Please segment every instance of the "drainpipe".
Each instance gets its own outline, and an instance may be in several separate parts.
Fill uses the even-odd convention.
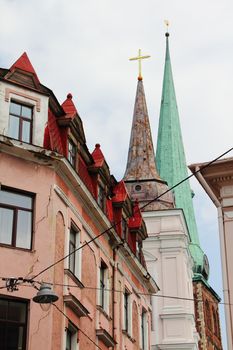
[[[230,303],[229,292],[228,264],[227,262],[226,247],[226,243],[224,225],[224,220],[222,206],[220,202],[217,198],[212,190],[207,183],[200,171],[200,168],[196,165],[195,170],[196,174],[195,175],[217,208],[218,214],[219,237],[220,241],[221,261],[222,267],[222,271],[223,291],[225,307],[225,314],[226,330],[227,336],[228,350],[233,350],[232,345],[233,345],[232,332],[232,319]]]
[[[116,305],[115,296],[116,291],[115,293],[116,288],[115,284],[116,276],[115,278],[116,262],[116,249],[118,248],[114,248],[113,251],[113,269],[112,274],[113,272],[112,279],[112,336],[115,341],[115,303]],[[114,347],[115,349],[115,346]]]

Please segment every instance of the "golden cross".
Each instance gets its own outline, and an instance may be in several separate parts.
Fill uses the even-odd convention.
[[[141,63],[142,59],[150,58],[150,56],[149,55],[143,56],[141,54],[141,49],[139,49],[138,54],[138,56],[128,59],[131,60],[138,60],[139,66],[139,74],[138,78],[141,79],[142,79],[141,70]]]

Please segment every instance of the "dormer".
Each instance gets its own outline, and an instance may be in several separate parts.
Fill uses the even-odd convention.
[[[73,98],[71,92],[67,96],[66,100],[62,103],[62,107],[65,113],[65,115],[59,119],[58,123],[61,131],[64,154],[70,163],[73,168],[77,171],[78,170],[79,156],[80,155],[82,146],[86,144],[85,136],[81,119],[76,108],[72,99]]]
[[[100,144],[97,143],[93,152],[92,151],[92,155],[94,162],[89,168],[89,172],[90,172],[92,178],[94,191],[97,202],[101,208],[106,214],[107,212],[107,201],[110,194],[111,181],[111,177],[108,165],[102,152]]]
[[[33,66],[32,65],[26,53],[23,53],[15,63],[8,69],[0,69],[0,103],[1,107],[0,112],[0,134],[4,135],[10,138],[26,144],[31,144],[43,147],[44,145],[45,130],[48,125],[48,115],[49,105],[55,105],[56,103],[51,103],[50,100],[55,100],[53,93],[47,88],[41,84]],[[57,102],[59,112],[60,114],[64,113]]]

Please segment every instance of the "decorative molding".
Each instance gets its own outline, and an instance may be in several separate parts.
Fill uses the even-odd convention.
[[[38,112],[40,112],[41,108],[41,99],[39,98],[33,97],[30,95],[20,92],[17,90],[12,89],[8,88],[6,88],[5,91],[5,101],[8,102],[9,102],[10,98],[10,94],[12,94],[29,99],[35,102],[36,106],[37,113]]]
[[[65,305],[69,307],[70,309],[74,311],[75,314],[79,317],[87,316],[89,313],[89,312],[81,302],[74,296],[70,294],[68,295],[64,295],[64,297],[63,297]]]
[[[227,176],[220,176],[212,179],[212,183],[216,183],[220,182],[231,181],[233,180],[233,175],[229,175]]]
[[[117,344],[116,342],[110,334],[104,329],[97,329],[96,332],[96,336],[108,347],[113,347]]]

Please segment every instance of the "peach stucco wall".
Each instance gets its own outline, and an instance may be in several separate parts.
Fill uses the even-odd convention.
[[[140,316],[143,308],[148,311],[147,319],[148,335],[150,331],[150,300],[147,289],[143,284],[143,277],[136,273],[121,251],[117,249],[114,259],[112,248],[104,235],[96,241],[91,243],[80,251],[80,279],[85,288],[77,286],[73,278],[63,272],[68,266],[68,258],[38,277],[38,281],[47,281],[55,284],[54,289],[59,296],[57,304],[75,325],[81,329],[104,350],[108,348],[96,337],[96,329],[105,328],[117,343],[115,349],[119,350],[124,349],[130,350],[139,349],[140,339]],[[80,243],[83,244],[90,240],[92,236],[98,234],[106,229],[94,208],[77,193],[71,185],[67,185],[63,177],[56,172],[54,167],[36,158],[26,157],[19,154],[10,155],[2,152],[0,156],[0,181],[1,185],[35,193],[34,227],[33,232],[33,249],[29,251],[21,249],[0,246],[0,269],[2,277],[25,277],[30,278],[55,261],[67,254],[69,250],[68,245],[69,230],[72,221],[80,231]],[[12,293],[2,289],[1,294],[29,300],[28,349],[33,350],[64,350],[65,330],[68,323],[67,319],[61,315],[58,310],[52,307],[47,312],[43,311],[40,306],[32,301],[32,297],[38,292],[30,286],[19,286],[19,290]],[[109,309],[105,312],[98,309],[99,268],[103,259],[108,269],[108,286],[110,290],[114,287],[115,293],[109,292]],[[128,335],[123,332],[123,291],[126,286],[130,294],[132,313],[130,331]],[[63,295],[73,294],[85,307],[89,312],[88,316],[79,318],[70,308],[63,305]],[[79,331],[79,349],[95,349],[94,344]],[[115,281],[113,286],[113,273],[115,273]],[[58,193],[64,193],[63,197]],[[61,284],[67,286],[60,286],[56,284]],[[149,339],[148,350],[150,345]]]

